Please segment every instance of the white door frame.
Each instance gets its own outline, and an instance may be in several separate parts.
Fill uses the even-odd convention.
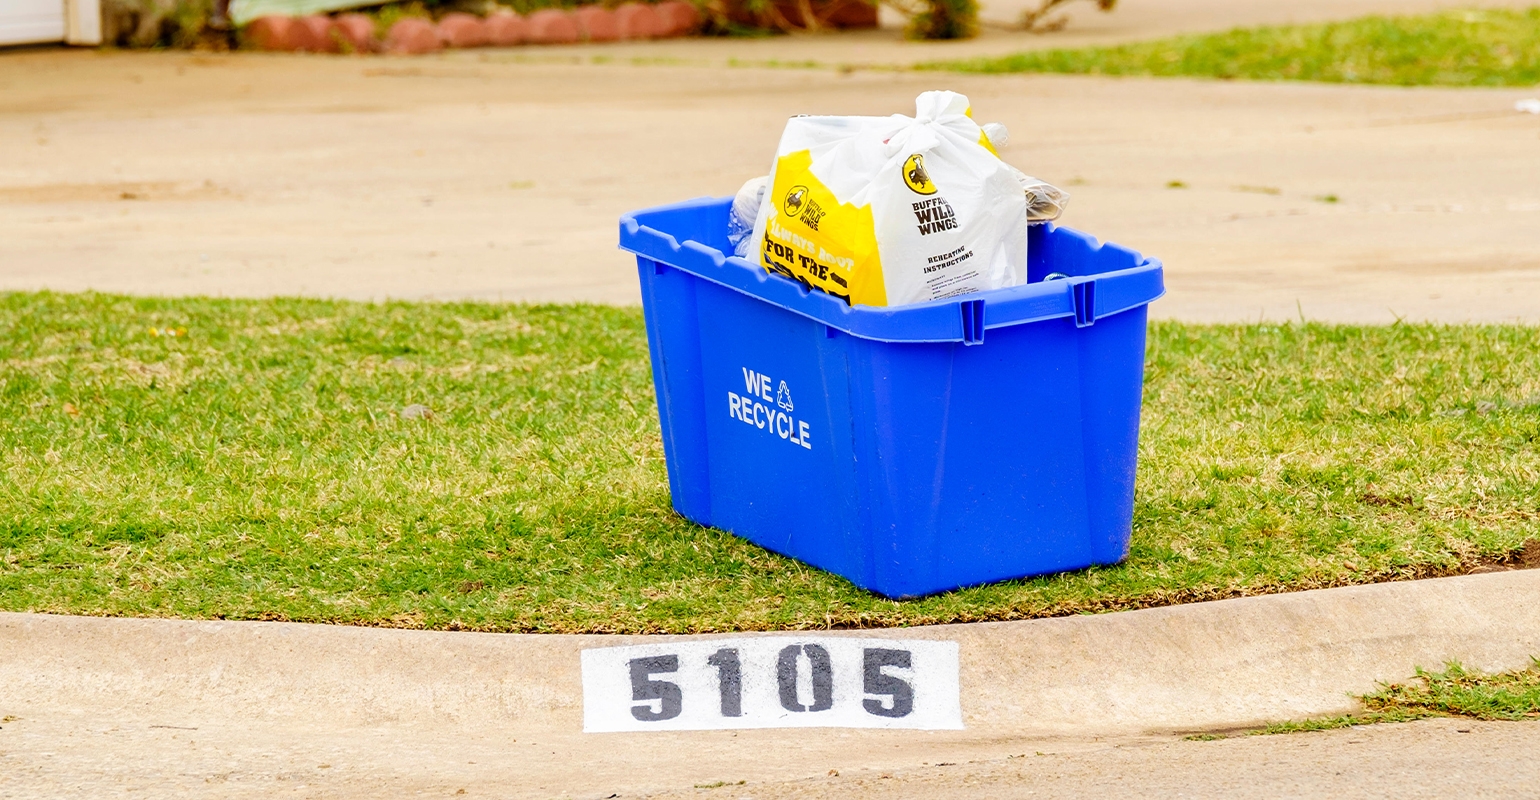
[[[102,17],[100,0],[65,0],[66,19],[67,25],[65,40],[67,44],[92,46],[102,44]]]
[[[96,45],[102,43],[100,0],[0,0],[0,45],[12,45],[59,42],[82,45]]]

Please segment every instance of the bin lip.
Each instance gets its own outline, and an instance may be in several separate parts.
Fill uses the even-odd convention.
[[[630,212],[620,218],[619,246],[622,250],[764,301],[856,337],[885,342],[980,342],[981,333],[968,334],[966,318],[977,315],[975,303],[983,306],[983,330],[1071,317],[1081,326],[1151,303],[1165,294],[1162,262],[1111,243],[1103,243],[1077,230],[1048,223],[1048,233],[1080,239],[1093,256],[1137,265],[1083,276],[1034,283],[898,307],[851,306],[833,295],[814,290],[693,239],[680,240],[655,218],[671,212],[705,211],[730,204],[733,198],[701,198]],[[1094,282],[1094,291],[1077,290],[1077,286]]]

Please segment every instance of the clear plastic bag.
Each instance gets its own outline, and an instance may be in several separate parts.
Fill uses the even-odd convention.
[[[728,219],[728,239],[733,248],[734,254],[740,257],[747,257],[750,249],[753,230],[768,183],[768,176],[760,176],[745,182],[735,196]]]
[[[1030,225],[1056,220],[1062,215],[1070,198],[1069,194],[1061,189],[1038,179],[1027,175],[1019,170],[1014,171],[1025,192],[1027,205],[1027,220]],[[988,139],[997,150],[1006,146],[1010,140],[1009,130],[1003,123],[986,123],[980,127]]]

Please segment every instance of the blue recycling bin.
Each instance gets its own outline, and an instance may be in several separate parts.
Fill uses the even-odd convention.
[[[1030,228],[1027,285],[896,308],[856,306],[767,272],[746,260],[725,255],[730,198],[705,198],[636,212],[620,219],[620,247],[636,255],[673,507],[680,515],[837,574],[887,597],[910,597],[1007,579],[1120,562],[1130,540],[1148,303],[1164,294],[1161,262],[1067,228],[1043,225]]]

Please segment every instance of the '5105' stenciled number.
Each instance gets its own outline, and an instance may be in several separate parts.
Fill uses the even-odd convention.
[[[833,664],[828,649],[818,644],[792,644],[781,649],[776,659],[775,676],[780,705],[788,712],[801,713],[826,711],[834,706]],[[914,689],[908,680],[884,671],[885,668],[911,669],[912,655],[907,649],[863,648],[862,655],[863,708],[868,714],[889,718],[903,718],[914,710]],[[633,702],[631,713],[635,719],[645,722],[669,720],[679,716],[683,709],[683,692],[678,684],[653,677],[678,672],[680,667],[678,655],[659,655],[628,660]],[[707,664],[716,668],[720,715],[725,718],[743,716],[743,686],[742,663],[738,648],[721,648],[707,658]],[[804,657],[809,664],[811,704],[803,704],[798,666]]]

